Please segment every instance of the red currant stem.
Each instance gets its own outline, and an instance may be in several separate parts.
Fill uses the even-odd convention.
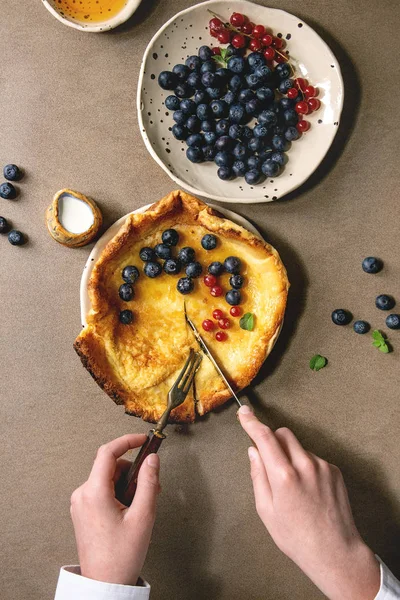
[[[289,62],[289,58],[284,54],[279,51],[280,50],[274,49],[275,53],[276,53],[281,56],[281,57],[285,59],[285,62]],[[290,63],[289,64],[291,67]]]
[[[216,13],[215,13],[209,9],[207,9],[208,12],[219,19],[224,23],[225,27],[234,32],[245,37],[252,38],[250,39],[255,39],[250,34],[246,34],[241,31],[232,25],[228,22],[224,22],[224,18]]]
[[[302,97],[302,98],[304,102],[305,97],[303,92],[300,87],[300,86],[297,81],[298,80],[295,80],[295,84]]]

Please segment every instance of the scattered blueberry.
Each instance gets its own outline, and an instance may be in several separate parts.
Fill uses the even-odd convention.
[[[157,257],[165,260],[171,257],[171,248],[170,246],[163,243],[160,243],[155,246],[154,250]]]
[[[400,314],[391,314],[386,317],[386,321],[385,321],[388,328],[393,329],[400,329]]]
[[[231,257],[226,258],[224,262],[224,267],[225,271],[231,274],[238,274],[240,270],[241,266],[241,262],[240,259],[234,256],[229,256]]]
[[[119,296],[123,301],[128,302],[133,299],[134,295],[134,291],[132,285],[129,283],[123,283],[119,288]]]
[[[166,273],[170,275],[174,275],[178,274],[181,270],[181,265],[180,260],[172,258],[168,258],[164,263],[163,268],[165,272]]]
[[[236,289],[232,289],[227,292],[225,296],[227,303],[233,306],[239,305],[241,301],[241,295],[240,291]]]
[[[8,241],[13,245],[19,246],[24,244],[26,240],[23,233],[17,230],[11,230],[8,235]]]
[[[8,232],[9,230],[9,225],[5,217],[0,217],[0,234],[3,234]]]
[[[154,261],[156,260],[156,255],[154,251],[151,247],[144,247],[140,250],[139,255],[140,259],[145,262]]]
[[[194,288],[194,284],[192,279],[188,277],[183,277],[185,278],[180,278],[177,283],[177,289],[181,294],[186,295],[192,292]]]
[[[144,272],[147,277],[151,278],[155,278],[161,274],[162,272],[162,268],[160,264],[156,262],[150,261],[151,262],[146,262],[144,266]]]
[[[216,276],[220,276],[224,271],[224,266],[221,262],[217,261],[213,261],[208,267],[208,272],[213,275]]]
[[[171,228],[166,230],[162,233],[162,243],[168,246],[175,246],[178,244],[179,240],[179,235],[178,233],[175,229]]]
[[[10,181],[17,181],[22,178],[22,173],[18,166],[14,164],[9,164],[4,167],[3,172],[5,179],[6,179]]]
[[[368,322],[361,320],[359,320],[354,322],[353,328],[356,333],[361,334],[365,334],[369,332],[370,330],[370,326]]]
[[[15,187],[10,183],[6,182],[5,182],[0,185],[0,197],[4,199],[10,200],[16,198],[17,194]]]
[[[381,310],[391,310],[395,305],[395,301],[393,297],[388,295],[383,294],[381,295],[380,295],[376,298],[375,303],[376,307]]]
[[[244,283],[244,278],[239,274],[235,274],[230,277],[229,282],[232,288],[237,289],[241,289]]]
[[[187,277],[195,278],[199,277],[202,273],[202,265],[198,262],[194,261],[196,262],[191,262],[187,265],[185,270],[186,272]]]
[[[119,314],[119,319],[122,324],[127,325],[131,324],[133,320],[133,314],[131,310],[127,309],[122,311]]]
[[[332,317],[333,324],[334,323],[338,325],[346,325],[350,323],[352,319],[352,316],[350,312],[344,309],[337,309],[332,312],[331,318]]]
[[[127,283],[134,284],[138,278],[140,274],[138,269],[136,266],[128,265],[122,270],[122,279]]]
[[[364,271],[365,272],[371,274],[375,274],[382,270],[383,266],[383,262],[378,258],[372,257],[366,257],[362,262],[362,267]]]
[[[215,249],[217,245],[217,238],[215,235],[211,234],[207,234],[203,236],[201,240],[201,244],[204,249],[208,251]]]
[[[193,248],[189,247],[185,247],[180,250],[178,254],[178,258],[181,262],[182,264],[186,265],[192,262],[194,262],[195,256],[195,252]]]

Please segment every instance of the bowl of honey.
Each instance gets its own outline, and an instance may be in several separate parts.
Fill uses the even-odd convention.
[[[43,3],[52,15],[64,24],[79,30],[89,32],[98,32],[107,31],[120,25],[129,19],[136,10],[142,0],[43,0]]]

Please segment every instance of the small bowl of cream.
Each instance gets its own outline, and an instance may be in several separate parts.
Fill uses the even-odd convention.
[[[107,31],[120,25],[129,19],[136,10],[141,2],[141,0],[42,0],[45,6],[53,16],[66,25],[85,32],[98,32]]]

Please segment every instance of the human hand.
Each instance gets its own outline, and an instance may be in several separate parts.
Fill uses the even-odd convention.
[[[241,424],[256,446],[248,449],[257,512],[279,549],[292,559],[330,600],[373,600],[380,588],[380,566],[372,551],[366,546],[355,526],[344,481],[339,469],[305,450],[292,432],[285,427],[274,431],[259,422],[249,407],[243,405],[238,412]]]
[[[128,434],[101,446],[98,451],[89,479],[73,493],[71,499],[71,515],[74,527],[82,575],[91,579],[109,583],[136,585],[144,563],[150,541],[155,518],[157,496],[160,490],[159,481],[159,456],[151,453],[143,463],[139,473],[136,494],[129,509],[115,498],[115,484],[121,475],[129,469],[132,462],[119,458],[130,449],[140,447],[147,436]]]

